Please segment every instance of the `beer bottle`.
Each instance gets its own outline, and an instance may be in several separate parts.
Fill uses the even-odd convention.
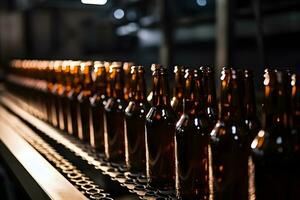
[[[214,72],[212,68],[208,67],[200,67],[200,69],[203,75],[203,81],[204,91],[205,103],[206,101],[205,108],[206,114],[211,124],[215,124],[217,122],[218,116],[218,108],[216,94],[216,89],[215,85]]]
[[[251,145],[255,166],[255,179],[256,199],[260,200],[261,199],[267,200],[272,199],[297,199],[297,197],[291,198],[294,195],[291,193],[293,186],[293,177],[297,177],[299,181],[298,170],[299,166],[294,164],[291,158],[291,152],[290,129],[288,112],[288,86],[285,84],[288,78],[285,72],[274,70],[266,70],[264,76],[265,94],[263,108],[264,113],[263,128],[258,133]],[[299,190],[299,184],[298,186],[298,192]]]
[[[209,190],[209,149],[210,129],[211,125],[205,113],[205,104],[203,86],[201,80],[200,73],[196,70],[186,70],[186,74],[184,104],[184,111],[176,125],[175,145],[176,155],[176,190],[177,198],[182,199],[200,199],[204,200],[209,198],[210,191]]]
[[[90,110],[90,142],[91,146],[98,150],[102,152],[104,152],[104,115],[105,111],[104,108],[107,102],[107,96],[106,85],[107,87],[106,81],[107,83],[106,71],[105,67],[103,63],[98,61],[99,62],[94,62],[93,82],[93,86],[94,94],[90,99],[90,105],[91,103]]]
[[[171,101],[171,105],[174,110],[177,114],[178,118],[182,115],[183,111],[183,105],[184,87],[184,78],[185,68],[181,66],[176,66],[174,67],[175,81],[175,86],[173,92],[173,97]]]
[[[212,163],[214,179],[214,193],[215,199],[240,199],[238,200],[248,199],[248,158],[249,146],[247,146],[247,129],[242,117],[242,108],[241,110],[242,103],[240,95],[240,88],[238,84],[239,83],[236,70],[234,69],[223,68],[221,78],[221,109],[220,118],[211,132]]]
[[[70,61],[63,61],[62,64],[62,83],[60,88],[58,92],[58,100],[59,98],[58,104],[59,110],[58,108],[59,114],[58,112],[59,120],[59,128],[64,131],[67,131],[67,118],[66,107],[65,98],[70,89],[69,73],[70,71]]]
[[[53,97],[52,93],[54,85],[56,80],[55,81],[54,70],[54,61],[49,61],[48,66],[48,71],[47,76],[48,74],[47,87],[47,104],[48,122],[53,125],[54,125],[52,119],[53,121],[52,114],[52,105],[54,104],[53,101]]]
[[[136,173],[141,172],[145,174],[146,170],[146,163],[145,140],[145,121],[146,115],[149,109],[149,105],[146,98],[146,84],[144,76],[144,66],[131,66],[131,91],[130,93],[131,99],[125,111],[125,139],[126,165],[129,171]]]
[[[61,75],[62,67],[62,61],[55,61],[54,64],[54,71],[56,79],[56,81],[53,87],[52,92],[53,98],[52,112],[52,120],[53,124],[55,127],[59,127],[59,106],[58,104],[59,100],[58,93],[61,89],[62,85],[62,73]]]
[[[253,78],[253,72],[249,70],[243,70],[242,74],[243,86],[243,113],[243,117],[249,133],[249,142],[251,143],[254,138],[259,130],[260,126],[260,122],[257,116],[256,111],[256,100],[254,87]]]
[[[152,106],[146,116],[146,134],[145,138],[146,142],[146,170],[148,185],[163,190],[173,189],[175,185],[175,156],[174,143],[175,125],[177,117],[176,114],[170,105],[169,88],[167,76],[167,70],[161,67],[157,66],[154,71],[152,75],[153,81],[153,93]]]
[[[104,131],[105,147],[105,154],[108,159],[113,162],[125,162],[125,155],[124,132],[124,111],[127,105],[124,96],[124,76],[122,64],[117,62],[113,62],[111,66],[111,70],[110,74],[111,86],[110,90],[111,92],[111,96],[108,100],[107,104],[105,106],[105,127]]]
[[[295,167],[294,168],[295,174],[293,174],[291,182],[291,199],[295,199],[299,198],[300,194],[300,175],[299,171],[300,163],[300,78],[299,74],[293,74],[292,77],[291,84],[292,88],[291,97],[292,104],[291,105],[292,110],[291,113],[291,130],[292,152],[292,158],[293,162],[291,165]]]
[[[68,98],[66,109],[67,109],[67,119],[68,129],[68,133],[73,135],[76,137],[78,137],[78,132],[77,113],[77,98],[81,90],[82,86],[79,75],[80,67],[80,61],[72,61],[70,65],[70,71],[71,85],[71,89],[67,96]]]
[[[91,75],[92,67],[92,62],[88,61],[86,62],[82,62],[80,65],[80,77],[82,85],[81,91],[80,92],[77,97],[77,115],[78,135],[79,139],[80,139],[86,142],[90,142],[89,120],[89,112],[90,102],[89,98],[93,95],[91,90],[92,86],[92,79]]]

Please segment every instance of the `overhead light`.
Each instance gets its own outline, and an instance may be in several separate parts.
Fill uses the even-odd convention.
[[[81,0],[81,3],[86,4],[101,5],[105,5],[107,2],[107,0]]]
[[[206,6],[207,4],[207,0],[196,0],[197,5],[200,6]]]
[[[124,10],[120,9],[116,9],[113,14],[116,19],[122,19],[124,16],[125,15]]]

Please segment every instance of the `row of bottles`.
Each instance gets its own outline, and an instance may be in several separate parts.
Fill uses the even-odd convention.
[[[174,69],[174,90],[171,98],[167,70],[156,63],[151,66],[152,76],[152,90],[148,97],[145,76],[145,67],[135,66],[131,63],[88,61],[57,61],[15,60],[11,63],[11,73],[8,77],[8,89],[24,101],[28,111],[58,128],[88,143],[100,152],[103,152],[109,161],[117,163],[125,163],[128,170],[132,173],[146,174],[148,185],[161,190],[169,190],[176,189],[176,196],[180,199],[257,199],[261,200],[276,199],[298,199],[300,195],[299,159],[300,143],[299,135],[300,113],[300,77],[290,71],[285,71],[266,69],[264,75],[264,94],[262,120],[259,120],[256,110],[256,101],[252,70],[237,70],[233,68],[223,68],[221,73],[220,98],[218,105],[216,96],[214,74],[212,68],[187,69],[178,65]]]

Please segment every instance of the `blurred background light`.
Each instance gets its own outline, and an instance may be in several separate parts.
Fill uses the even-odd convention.
[[[102,5],[105,5],[107,2],[107,0],[82,0],[80,1],[84,4]]]
[[[121,9],[116,9],[113,14],[116,19],[122,19],[123,18],[125,14],[123,10]]]
[[[197,5],[200,6],[206,6],[207,4],[207,0],[196,0]]]

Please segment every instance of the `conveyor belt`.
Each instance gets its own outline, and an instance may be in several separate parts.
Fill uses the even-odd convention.
[[[36,133],[41,140],[45,141],[46,144],[65,158],[65,159],[76,167],[75,171],[85,175],[92,186],[101,189],[99,193],[104,194],[105,198],[110,197],[115,199],[126,196],[129,199],[174,199],[175,197],[174,191],[159,191],[153,188],[148,188],[146,185],[146,180],[144,176],[140,174],[132,174],[126,171],[125,167],[121,165],[105,161],[102,154],[95,151],[90,145],[83,143],[79,140],[69,135],[54,128],[48,124],[24,111],[22,107],[26,106],[16,98],[6,92],[5,94],[0,97],[1,104],[21,119],[29,127]],[[82,192],[86,194],[90,198],[95,198],[88,195],[84,188],[80,186]],[[63,173],[64,168],[59,171]],[[76,173],[72,174],[76,177]],[[67,174],[67,177],[72,175]]]

